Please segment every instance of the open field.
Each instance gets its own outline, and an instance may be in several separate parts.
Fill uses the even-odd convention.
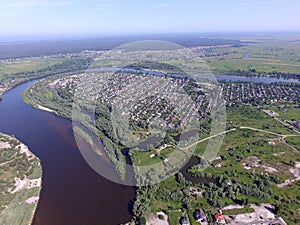
[[[300,138],[299,136],[297,137],[287,137],[285,140],[287,143],[291,145],[299,151],[300,151]]]
[[[228,127],[234,127],[247,126],[272,132],[284,135],[287,134],[297,134],[292,130],[288,128],[278,121],[275,120],[267,114],[256,108],[250,106],[244,105],[234,105],[236,106],[228,107],[227,110],[227,119]]]
[[[40,70],[46,68],[47,68],[56,64],[61,63],[62,59],[60,58],[24,58],[26,59],[21,59],[10,61],[1,61],[0,64],[0,79],[8,75],[23,72],[27,72]]]
[[[212,48],[216,51],[221,51],[229,53],[223,56],[213,57],[205,59],[213,71],[225,72],[242,70],[246,71],[254,69],[258,72],[269,73],[275,71],[286,73],[293,73],[300,74],[300,56],[298,53],[300,49],[300,42],[265,42],[248,43],[241,47],[218,47]]]
[[[279,114],[279,116],[282,120],[293,121],[300,121],[300,109],[298,106],[292,105],[274,105],[272,106],[262,106],[266,109],[272,110],[274,112]],[[284,110],[279,108],[281,107],[279,106],[283,106],[284,108]]]

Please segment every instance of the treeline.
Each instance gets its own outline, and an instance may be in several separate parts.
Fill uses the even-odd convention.
[[[136,41],[149,40],[160,40],[165,41],[172,42],[176,43],[185,47],[206,46],[231,45],[236,46],[241,46],[241,42],[238,40],[227,39],[213,38],[199,38],[199,34],[179,34],[175,35],[151,35],[129,36],[108,37],[96,38],[90,38],[74,40],[74,38],[71,40],[55,40],[51,41],[47,40],[40,41],[14,42],[7,44],[5,43],[0,45],[1,48],[0,59],[20,58],[25,57],[32,57],[37,56],[58,54],[73,53],[77,53],[86,50],[109,50],[124,44]]]
[[[232,75],[248,77],[259,76],[266,76],[274,78],[291,79],[295,79],[300,81],[300,74],[292,73],[285,73],[277,71],[267,72],[262,72],[258,71],[255,69],[244,70],[238,69],[238,70],[220,71],[216,71],[221,74],[223,74],[224,73],[228,75]]]

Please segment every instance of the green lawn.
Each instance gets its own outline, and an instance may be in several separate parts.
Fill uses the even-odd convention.
[[[179,225],[180,223],[179,221],[183,214],[181,211],[170,211],[169,213],[168,211],[169,224],[172,225]]]
[[[252,208],[246,207],[245,208],[237,209],[223,210],[223,214],[226,215],[234,215],[246,213],[250,213],[256,211]]]
[[[161,162],[169,156],[174,150],[173,148],[165,148],[159,153],[156,152],[156,150],[149,151],[149,152],[138,150],[136,150],[132,151],[131,156],[133,160],[135,166],[146,166],[153,165],[157,163]],[[156,156],[152,158],[150,156],[154,154]]]

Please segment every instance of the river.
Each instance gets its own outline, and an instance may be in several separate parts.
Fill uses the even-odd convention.
[[[130,214],[128,208],[128,204],[135,198],[135,193],[134,188],[114,183],[100,176],[86,163],[77,147],[73,134],[71,121],[62,118],[47,112],[32,108],[22,101],[22,92],[33,82],[28,82],[12,89],[3,95],[3,99],[0,103],[0,132],[12,134],[21,141],[25,143],[35,155],[41,159],[43,170],[43,184],[39,204],[34,218],[33,225],[115,225],[130,221]]]
[[[247,76],[229,75],[225,75],[221,74],[223,75],[200,75],[197,77],[198,79],[209,80],[215,80],[229,82],[243,82],[264,83],[287,83],[285,82],[292,83],[299,83],[299,80],[290,78],[290,79],[281,78],[264,76]],[[191,78],[191,76],[183,74],[167,74],[167,73],[143,69],[128,68],[108,67],[98,67],[94,68],[91,68],[87,70],[92,72],[99,71],[112,71],[117,72],[115,71],[132,72],[141,72],[146,74],[150,74],[158,76],[169,76],[181,78]]]

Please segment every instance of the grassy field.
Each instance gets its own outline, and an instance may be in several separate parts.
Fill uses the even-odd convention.
[[[56,64],[60,63],[62,59],[58,58],[27,58],[25,59],[19,59],[14,61],[10,61],[0,62],[0,79],[4,76],[21,72],[27,72],[34,71],[46,68]]]
[[[271,106],[264,106],[265,109],[271,110],[279,114],[279,116],[282,120],[295,121],[300,121],[300,110],[297,106],[289,105],[285,105],[286,111],[281,110],[279,107],[279,105],[273,105]]]
[[[35,194],[39,193],[39,188],[34,188],[36,189],[24,190],[19,192],[15,194],[15,196],[4,211],[0,214],[0,224],[5,225],[5,224],[10,225],[16,224],[17,225],[27,225],[31,224],[32,219],[36,208],[37,207],[37,203],[30,205],[26,203],[26,200],[31,197],[37,195]]]
[[[295,148],[299,150],[297,151],[300,151],[300,138],[299,136],[297,137],[288,137],[284,140],[289,144],[291,145]]]
[[[2,142],[9,143],[10,147],[0,148],[0,195],[0,224],[6,224],[27,225],[31,223],[33,216],[35,210],[37,206],[37,202],[29,204],[25,201],[31,197],[38,197],[40,192],[40,187],[36,187],[29,189],[23,189],[14,193],[10,192],[15,189],[15,178],[19,178],[24,180],[24,178],[33,179],[39,179],[42,175],[42,171],[39,159],[33,156],[31,157],[26,157],[25,153],[20,153],[20,142],[13,138],[3,134],[0,134],[0,141]]]
[[[260,110],[250,106],[242,105],[237,105],[235,106],[229,107],[227,110],[227,118],[228,126],[234,126],[238,127],[243,126],[247,126],[272,132],[280,134],[296,134],[291,130],[265,113]]]
[[[147,166],[155,164],[161,162],[169,156],[174,150],[173,148],[166,148],[164,149],[158,153],[154,150],[147,152],[142,151],[138,150],[132,152],[131,156],[136,166]],[[154,154],[155,155],[152,159],[150,156]]]
[[[284,42],[259,42],[247,44],[242,47],[218,47],[214,48],[214,51],[222,51],[228,53],[227,55],[207,58],[206,60],[211,69],[215,71],[220,71],[224,72],[229,71],[245,70],[254,69],[259,72],[268,72],[277,71],[285,73],[300,73],[300,57],[298,53],[300,49],[300,43],[296,42]]]

